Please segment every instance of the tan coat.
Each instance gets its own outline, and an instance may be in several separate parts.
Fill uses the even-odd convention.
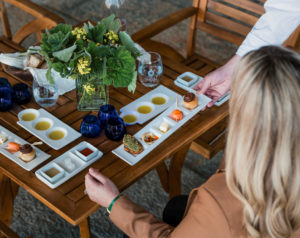
[[[192,191],[190,195],[184,217],[181,223],[175,228],[161,221],[140,207],[124,196],[120,197],[113,206],[111,211],[110,218],[114,224],[118,227],[125,233],[132,238],[161,237],[184,238],[202,237],[203,238],[225,238],[242,237],[244,233],[242,227],[242,205],[240,201],[235,198],[227,188],[225,177],[225,173],[217,173],[210,178],[206,183]],[[292,237],[300,237],[300,230],[299,232]]]

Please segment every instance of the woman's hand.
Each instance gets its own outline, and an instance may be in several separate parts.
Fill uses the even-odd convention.
[[[241,57],[238,55],[236,55],[230,59],[225,65],[212,72],[205,76],[203,80],[193,88],[200,94],[204,94],[210,98],[213,100],[206,106],[211,107],[212,107],[217,100],[222,96],[230,89],[232,77],[235,67],[237,63],[240,59]]]
[[[119,195],[119,191],[118,189],[112,181],[105,176],[101,174],[98,170],[91,168],[90,167],[88,175],[86,173],[85,180],[85,185],[89,198],[93,201],[104,207],[108,207],[115,197]]]

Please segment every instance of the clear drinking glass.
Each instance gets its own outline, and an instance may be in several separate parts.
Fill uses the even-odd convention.
[[[33,93],[36,103],[43,107],[50,107],[56,104],[59,95],[58,93],[58,89],[56,85],[54,84],[52,84],[47,81],[37,81],[35,78],[33,81]]]
[[[139,61],[138,68],[138,76],[139,80],[144,86],[149,87],[153,87],[157,86],[160,82],[162,76],[163,70],[163,66],[162,62],[161,57],[158,53],[154,52],[148,52],[150,55],[150,61]]]

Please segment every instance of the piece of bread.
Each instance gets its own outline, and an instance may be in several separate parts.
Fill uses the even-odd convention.
[[[31,56],[30,54],[27,62],[27,67],[38,68],[43,64],[44,60],[45,59],[41,56],[37,54],[32,54]]]
[[[123,140],[124,150],[132,154],[140,154],[144,149],[142,144],[132,136],[128,134],[125,134]]]

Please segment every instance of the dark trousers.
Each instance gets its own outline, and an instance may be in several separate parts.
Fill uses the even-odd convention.
[[[164,209],[162,218],[163,222],[164,222],[174,227],[176,227],[181,221],[183,217],[184,213],[187,203],[188,199],[188,195],[181,195],[177,196],[168,201],[168,202]],[[124,238],[129,238],[128,236],[124,234]]]

